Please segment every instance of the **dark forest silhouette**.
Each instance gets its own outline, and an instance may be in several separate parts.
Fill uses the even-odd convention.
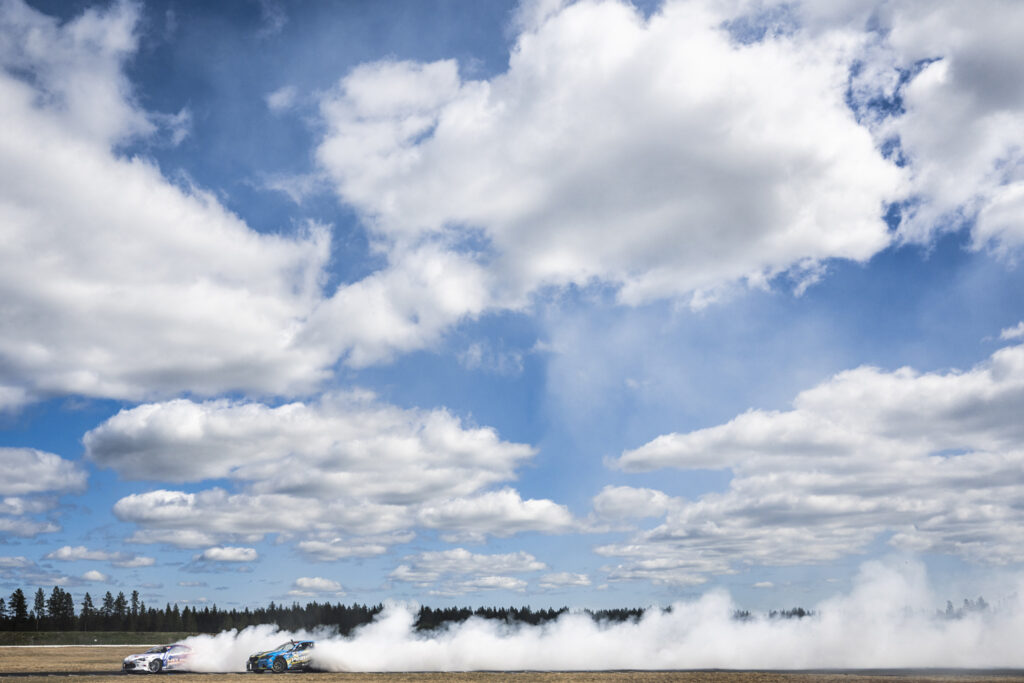
[[[222,610],[215,605],[197,607],[166,604],[163,608],[147,606],[134,589],[128,597],[121,591],[115,596],[108,590],[97,603],[87,591],[77,605],[72,595],[58,585],[48,594],[41,587],[29,598],[19,587],[6,600],[0,597],[0,631],[103,631],[212,633],[262,624],[275,624],[283,630],[326,628],[335,629],[342,635],[347,635],[358,626],[369,623],[383,608],[382,604],[373,605],[309,602],[304,605],[294,602],[289,605],[270,603],[266,608]],[[529,607],[458,607],[436,608],[423,605],[418,612],[415,628],[423,632],[476,617],[503,621],[508,623],[537,625],[554,620],[569,611],[567,607],[535,610]],[[641,618],[646,610],[642,608],[585,610],[595,621],[622,622]],[[961,618],[967,613],[986,610],[989,606],[980,596],[977,601],[965,600],[962,608],[956,610],[950,602],[945,610],[936,611],[938,617]],[[772,619],[793,619],[813,616],[815,612],[799,607],[785,610],[772,610],[766,615]],[[748,610],[738,610],[732,615],[735,620],[746,620],[753,618]]]

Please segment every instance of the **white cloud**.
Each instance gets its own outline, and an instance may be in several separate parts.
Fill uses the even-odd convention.
[[[761,582],[756,582],[753,586],[754,588],[763,589],[767,589],[774,588],[774,584],[769,581],[763,581]]]
[[[5,474],[0,480],[0,495],[22,495],[46,492],[61,492],[78,491],[85,488],[87,474],[78,464],[64,459],[54,454],[27,448],[0,448],[0,463]]]
[[[411,532],[400,532],[379,537],[372,536],[343,538],[338,536],[301,541],[295,546],[301,551],[312,559],[320,561],[334,561],[339,559],[355,557],[372,557],[386,553],[391,546],[410,542],[415,538],[415,534]]]
[[[114,468],[125,478],[183,482],[225,477],[255,482],[257,492],[323,492],[364,496],[378,503],[399,503],[446,495],[465,495],[493,483],[513,478],[515,467],[535,453],[528,445],[502,442],[492,428],[464,428],[460,420],[444,410],[404,410],[380,402],[367,392],[327,395],[312,403],[292,403],[273,408],[257,403],[237,403],[224,400],[199,403],[183,399],[124,410],[85,435],[86,458],[97,464]]]
[[[84,560],[109,562],[115,566],[125,568],[137,568],[155,565],[155,559],[151,557],[141,556],[119,552],[113,552],[98,550],[91,550],[84,546],[63,546],[47,554],[44,559],[63,561],[77,561]]]
[[[5,556],[0,558],[0,567],[7,568],[18,568],[29,567],[33,563],[23,556]]]
[[[342,586],[338,582],[328,579],[320,577],[299,577],[294,583],[294,588],[289,591],[289,595],[298,596],[312,596],[323,593],[343,594]]]
[[[191,493],[164,489],[126,496],[113,509],[120,519],[137,523],[143,528],[129,540],[193,547],[218,544],[226,539],[251,544],[270,532],[300,537],[299,550],[323,560],[380,554],[389,545],[412,540],[414,527],[423,526],[462,538],[512,534],[524,531],[559,533],[571,530],[575,523],[567,509],[548,500],[523,500],[513,488],[487,491],[489,487],[515,478],[516,468],[535,454],[531,446],[502,441],[493,429],[467,426],[443,409],[427,411],[392,407],[363,392],[322,396],[317,402],[287,404],[275,408],[255,403],[178,400],[124,410],[84,436],[87,458],[98,465],[112,467],[124,478],[185,482],[228,477],[242,490],[237,494],[218,487]]]
[[[144,556],[135,556],[121,560],[115,560],[112,564],[115,566],[125,568],[138,568],[152,566],[155,564],[155,558]]]
[[[323,349],[296,343],[301,324],[321,298],[319,283],[329,252],[329,237],[324,227],[312,226],[295,236],[257,234],[201,189],[171,185],[154,164],[140,157],[124,158],[114,152],[116,146],[132,138],[157,132],[155,121],[168,124],[181,136],[188,112],[170,118],[148,114],[137,107],[121,66],[136,48],[137,5],[118,2],[105,11],[91,10],[62,25],[15,0],[0,7],[3,38],[0,42],[0,210],[0,296],[6,302],[0,315],[0,382],[4,403],[52,394],[69,394],[136,399],[187,391],[209,395],[232,389],[271,393],[309,389],[326,376],[333,359]]]
[[[671,505],[670,497],[660,491],[649,489],[624,486],[606,486],[593,500],[594,511],[598,517],[610,520],[625,520],[649,517],[655,517],[663,515]]]
[[[875,538],[890,533],[889,544],[904,550],[956,555],[973,562],[999,565],[1024,561],[1024,516],[1018,503],[1024,495],[1024,425],[1019,418],[1024,399],[1024,345],[999,349],[987,361],[965,372],[920,373],[908,368],[888,372],[867,366],[844,372],[797,396],[790,411],[749,411],[722,425],[686,433],[663,435],[634,450],[624,452],[616,464],[627,471],[648,471],[659,468],[731,468],[734,476],[727,491],[702,495],[697,501],[669,498],[663,524],[636,534],[629,542],[600,547],[598,553],[627,560],[611,570],[612,578],[698,583],[710,574],[733,572],[737,565],[783,565],[821,562],[864,551]],[[643,489],[635,494],[641,500],[651,495]]]
[[[3,473],[0,482],[0,532],[14,536],[29,537],[57,531],[61,528],[52,521],[32,518],[57,508],[59,494],[80,491],[86,487],[87,473],[77,463],[66,460],[54,454],[28,448],[10,448],[0,447],[0,469]]]
[[[270,110],[277,113],[290,109],[295,103],[298,93],[296,86],[284,86],[266,95],[266,101],[267,105]]]
[[[404,558],[404,562],[391,572],[391,578],[399,581],[415,583],[422,586],[439,585],[431,593],[441,595],[456,595],[474,591],[491,589],[522,590],[527,586],[526,581],[506,575],[533,572],[544,570],[547,566],[528,553],[523,552],[489,555],[472,553],[462,547],[449,550],[426,552]]]
[[[1021,217],[1024,178],[1024,61],[1020,60],[1018,27],[1024,19],[1024,8],[1019,3],[987,0],[966,4],[948,0],[932,1],[913,0],[899,3],[875,3],[872,21],[878,28],[878,36],[861,57],[863,67],[854,82],[853,94],[860,107],[878,96],[900,107],[896,115],[868,117],[879,141],[897,139],[912,180],[908,194],[913,200],[899,231],[906,240],[929,241],[936,231],[970,225],[975,248],[991,247],[1001,252],[1024,245],[1024,221]],[[826,16],[825,22],[851,22],[850,15]],[[820,7],[806,2],[804,10],[813,17]],[[862,5],[853,21],[864,21]]]
[[[214,547],[208,548],[194,558],[199,561],[222,562],[253,562],[257,560],[259,556],[257,552],[254,548],[242,547],[228,547]]]
[[[43,533],[52,533],[60,530],[59,526],[51,522],[43,522],[22,518],[14,518],[0,517],[0,532],[14,536],[31,537]]]
[[[0,556],[0,581],[6,584],[21,585],[65,585],[78,579],[41,568],[36,562],[30,560],[23,556]],[[0,531],[4,531],[1,523]]]
[[[182,548],[198,548],[212,545],[217,542],[217,537],[211,534],[191,529],[148,529],[139,529],[126,539],[126,543],[145,544],[163,544],[172,545]],[[259,537],[254,537],[251,542],[259,541]]]
[[[880,156],[868,131],[856,123],[845,103],[848,61],[859,37],[838,31],[817,40],[805,35],[742,46],[732,43],[711,3],[670,2],[647,21],[636,9],[619,2],[578,2],[563,9],[549,3],[526,12],[507,72],[486,81],[462,80],[456,62],[380,62],[356,67],[321,104],[328,131],[317,156],[343,200],[358,208],[389,254],[412,254],[423,241],[450,243],[449,252],[489,263],[488,298],[463,305],[462,315],[479,315],[480,306],[521,306],[529,294],[547,285],[587,284],[596,278],[620,286],[619,298],[630,305],[664,297],[683,297],[697,303],[731,282],[761,283],[788,269],[818,276],[820,262],[834,257],[864,261],[889,244],[882,204],[898,195],[903,173]],[[457,246],[468,235],[479,235],[487,245],[479,255]]]
[[[307,343],[321,345],[345,356],[349,366],[360,367],[389,360],[396,354],[425,348],[437,342],[449,327],[463,320],[481,315],[491,304],[490,294],[492,274],[468,255],[448,250],[441,244],[424,244],[412,249],[392,249],[388,255],[388,266],[357,282],[340,287],[331,298],[318,308],[308,322],[305,338]]]
[[[1003,340],[1012,340],[1024,338],[1024,320],[1015,326],[1001,330],[1000,339]]]
[[[546,499],[522,499],[517,491],[506,488],[499,491],[491,492],[472,497],[455,498],[424,505],[418,512],[418,521],[425,527],[447,531],[443,536],[448,541],[467,540],[480,541],[488,535],[503,537],[526,531],[541,531],[547,533],[564,533],[576,529],[578,525],[566,507]]]
[[[579,587],[591,585],[591,581],[586,574],[559,572],[542,576],[539,583],[541,587],[550,589],[568,587]]]
[[[472,592],[487,590],[501,590],[523,592],[528,585],[526,581],[515,577],[503,576],[484,576],[451,583],[429,592],[433,595],[454,596]]]
[[[110,580],[110,577],[96,570],[89,570],[84,573],[81,578],[85,581],[90,582],[106,582]]]
[[[469,370],[483,370],[500,375],[513,376],[520,374],[523,370],[523,353],[518,351],[507,351],[500,348],[495,348],[487,342],[474,342],[458,355],[458,359],[461,365]]]

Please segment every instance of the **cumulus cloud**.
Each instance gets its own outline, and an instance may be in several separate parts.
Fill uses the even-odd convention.
[[[882,213],[901,185],[902,172],[879,154],[868,130],[858,125],[845,102],[848,60],[858,37],[838,31],[820,39],[785,37],[741,46],[732,41],[712,3],[670,2],[648,19],[627,3],[584,2],[527,12],[505,73],[484,81],[463,80],[456,62],[380,62],[356,67],[321,104],[328,132],[318,150],[318,160],[335,182],[340,198],[358,208],[390,253],[405,253],[423,243],[448,243],[451,253],[489,263],[489,306],[516,306],[539,287],[606,281],[619,287],[619,299],[631,305],[669,296],[700,302],[716,289],[738,282],[762,283],[783,271],[815,273],[818,264],[832,258],[866,260],[890,243]],[[479,255],[459,246],[468,234],[482,237],[486,247]],[[478,313],[475,302],[462,306],[465,314]]]
[[[102,573],[97,570],[88,570],[81,576],[82,580],[89,582],[106,582],[110,580],[109,576]]]
[[[528,573],[544,570],[547,566],[528,553],[523,552],[489,555],[472,553],[464,548],[456,548],[451,550],[426,552],[404,558],[404,562],[391,572],[391,578],[398,581],[415,583],[421,586],[441,585],[431,593],[441,595],[455,595],[484,590],[523,590],[527,585],[526,581],[508,574]]]
[[[227,477],[242,481],[254,481],[256,492],[357,494],[382,504],[403,503],[440,495],[462,495],[513,477],[516,466],[534,454],[532,447],[500,441],[494,429],[464,427],[459,419],[444,410],[405,410],[380,402],[367,392],[327,395],[312,403],[292,403],[273,408],[261,403],[221,401],[199,403],[183,399],[125,409],[85,435],[86,458],[100,465],[114,468],[125,478],[185,482]]]
[[[906,240],[927,241],[938,231],[970,226],[974,248],[991,247],[1000,252],[1018,249],[1024,242],[1024,221],[1021,217],[1024,193],[1024,64],[1020,59],[1016,27],[1024,20],[1024,7],[1011,1],[985,0],[968,5],[948,0],[933,2],[916,0],[898,3],[874,3],[845,11],[804,3],[803,11],[810,22],[866,24],[865,9],[877,31],[876,39],[867,43],[851,82],[854,105],[872,127],[879,141],[889,145],[906,165],[910,175],[909,202],[899,231]]]
[[[607,486],[592,500],[594,511],[597,516],[603,519],[614,520],[624,520],[662,516],[670,506],[671,501],[670,497],[660,491],[650,489],[625,486]]]
[[[78,464],[64,459],[54,454],[27,448],[0,448],[0,458],[5,474],[0,480],[0,495],[11,495],[20,496],[45,492],[65,492],[82,490],[85,486],[87,474]]]
[[[514,479],[516,468],[535,454],[531,446],[502,441],[492,428],[468,426],[445,410],[402,409],[383,403],[365,391],[323,396],[315,402],[287,404],[275,407],[249,402],[178,400],[126,409],[85,435],[86,458],[101,466],[115,468],[123,478],[193,483],[212,478],[228,478],[241,490],[236,493],[220,487],[191,492],[162,489],[127,496],[115,503],[114,514],[141,527],[129,540],[192,547],[215,545],[225,540],[252,544],[272,532],[299,539],[298,550],[319,560],[380,555],[391,545],[410,541],[417,527],[436,529],[451,537],[480,539],[490,535],[505,536],[524,531],[563,533],[576,525],[568,509],[549,500],[523,500],[514,489],[487,490],[494,485]]]
[[[58,494],[80,491],[86,487],[87,474],[78,463],[66,460],[55,454],[28,448],[0,448],[0,468],[3,472],[0,482],[0,532],[14,536],[31,537],[38,534],[58,531],[60,527],[51,520],[40,520],[37,516],[50,512],[58,506]]]
[[[356,538],[332,537],[316,538],[299,542],[296,547],[309,558],[320,561],[334,561],[339,559],[355,557],[372,557],[386,553],[391,546],[410,542],[416,535],[412,532],[400,532],[381,536],[364,536]]]
[[[155,565],[155,558],[120,552],[113,552],[98,550],[91,550],[84,546],[63,546],[47,554],[44,559],[63,561],[77,561],[81,560],[106,561],[118,567],[127,568],[137,568]]]
[[[540,531],[548,533],[563,533],[576,529],[578,525],[566,507],[546,499],[533,499],[523,500],[517,491],[506,487],[500,491],[486,493],[472,497],[450,499],[422,506],[418,512],[418,520],[423,526],[444,531],[445,540],[482,540],[488,535],[503,537],[526,531]]]
[[[228,547],[214,547],[208,548],[200,554],[195,556],[194,560],[198,561],[217,562],[253,562],[257,560],[259,556],[257,552],[254,548],[242,547]]]
[[[705,494],[698,499],[658,498],[666,511],[662,524],[636,534],[627,542],[599,547],[599,553],[627,560],[611,569],[611,578],[699,584],[711,573],[727,573],[746,565],[785,565],[826,561],[865,550],[874,539],[887,534],[889,544],[902,550],[955,555],[972,562],[1000,565],[1024,561],[1024,518],[1019,502],[1024,494],[1024,428],[1018,416],[1024,400],[1024,346],[1009,346],[970,370],[923,373],[905,367],[891,372],[868,366],[846,371],[797,396],[790,411],[751,410],[724,424],[690,432],[663,435],[636,449],[624,452],[615,464],[626,471],[639,472],[665,467],[686,469],[730,468],[734,476],[726,492]],[[649,490],[615,491],[617,498],[640,500],[639,510],[653,497]],[[607,506],[608,489],[595,500],[595,506]]]
[[[23,585],[65,585],[73,582],[77,579],[42,568],[35,562],[23,556],[0,556],[0,580],[6,584]],[[0,531],[4,531],[1,526]]]
[[[0,293],[5,303],[0,316],[0,385],[19,391],[21,401],[50,394],[71,394],[132,399],[188,391],[207,395],[233,389],[272,393],[310,388],[323,378],[333,360],[321,349],[296,344],[298,329],[320,298],[319,281],[330,250],[327,230],[314,225],[294,235],[257,234],[201,189],[172,185],[154,164],[140,157],[125,158],[114,152],[118,145],[156,132],[162,117],[141,110],[121,69],[137,46],[138,5],[114,2],[107,10],[89,10],[63,25],[15,0],[0,6],[0,118],[0,236],[5,246],[0,257]],[[19,396],[6,389],[0,395],[7,404]],[[170,116],[171,125],[187,123]]]
[[[339,595],[344,594],[341,584],[333,580],[320,577],[299,577],[294,583],[293,589],[289,591],[289,595],[298,596],[313,596],[324,593],[330,593]]]
[[[1000,334],[1000,340],[1012,340],[1024,338],[1024,320],[1015,326],[1003,329]]]
[[[562,572],[543,575],[539,582],[540,588],[545,588],[552,589],[570,587],[579,587],[591,585],[591,580],[586,574]]]

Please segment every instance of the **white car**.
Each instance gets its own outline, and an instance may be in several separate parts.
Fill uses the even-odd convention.
[[[187,646],[179,644],[155,646],[143,653],[130,655],[123,660],[122,670],[126,673],[136,672],[153,673],[158,673],[164,670],[187,670],[189,659],[191,655],[191,649]]]

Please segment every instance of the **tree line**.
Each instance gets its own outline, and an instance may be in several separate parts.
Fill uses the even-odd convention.
[[[308,629],[320,626],[336,627],[342,634],[347,634],[356,626],[370,622],[384,606],[350,605],[311,602],[302,607],[297,603],[287,606],[271,603],[267,608],[221,610],[215,605],[199,607],[166,604],[163,608],[146,605],[135,589],[127,596],[121,591],[115,596],[109,590],[97,603],[87,591],[77,607],[72,595],[56,585],[48,597],[41,587],[37,590],[31,603],[19,587],[6,600],[0,597],[0,631],[108,631],[213,633],[261,624],[274,623],[284,630]]]
[[[6,599],[0,597],[0,631],[103,631],[211,633],[271,623],[290,631],[328,627],[346,636],[358,626],[369,623],[383,608],[382,604],[373,605],[309,602],[304,605],[294,602],[290,605],[270,603],[267,607],[223,610],[214,605],[200,607],[167,603],[163,608],[146,605],[135,589],[127,596],[121,591],[116,596],[108,590],[96,604],[88,591],[77,605],[71,594],[56,585],[48,595],[39,587],[30,601],[20,587]],[[536,610],[529,607],[459,607],[437,608],[422,606],[413,627],[419,631],[428,631],[476,617],[516,624],[537,625],[554,620],[570,610],[566,607]],[[637,621],[645,614],[645,608],[621,608],[583,611],[597,622]],[[772,618],[801,618],[814,613],[799,607],[770,614]],[[752,618],[748,611],[737,611],[732,617],[741,620]]]

